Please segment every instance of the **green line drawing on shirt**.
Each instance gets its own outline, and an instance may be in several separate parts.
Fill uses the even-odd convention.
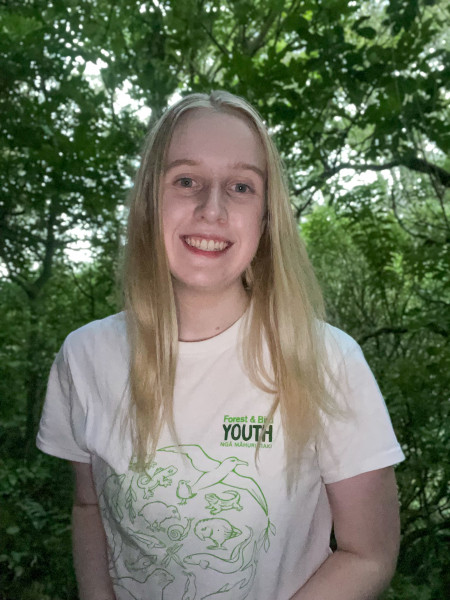
[[[179,505],[185,505],[188,499],[190,499],[197,495],[193,493],[188,481],[184,480],[180,480],[177,487],[176,494],[180,500]]]
[[[99,497],[99,503],[104,504],[105,508],[116,521],[120,522],[123,518],[124,515],[122,509],[120,498],[125,477],[125,474],[119,475],[114,473],[107,477],[104,483],[102,491]]]
[[[201,600],[224,600],[228,598],[231,600],[244,600],[248,595],[253,585],[256,576],[258,560],[258,549],[257,544],[255,541],[254,544],[252,556],[248,564],[242,569],[241,574],[243,574],[246,570],[250,569],[250,575],[232,585],[228,583],[223,586],[218,590],[209,594],[202,596]]]
[[[253,550],[251,558],[249,562],[242,571],[243,573],[250,568],[250,573],[246,580],[245,579],[240,582],[239,589],[236,589],[236,593],[233,594],[233,600],[242,600],[247,597],[248,594],[252,588],[256,577],[258,561],[259,557],[259,552],[258,547],[256,542],[254,542]]]
[[[184,558],[184,564],[197,565],[204,569],[211,569],[220,573],[231,574],[243,569],[245,562],[244,550],[251,542],[253,535],[253,530],[247,526],[250,533],[243,541],[236,545],[231,554],[229,559],[218,557],[210,553],[197,553],[189,555]]]
[[[250,477],[242,475],[235,470],[240,466],[248,466],[248,463],[235,457],[229,457],[221,461],[216,460],[207,455],[205,451],[199,446],[194,444],[186,444],[178,446],[168,446],[164,448],[160,448],[159,451],[178,453],[186,456],[190,461],[193,467],[201,473],[195,482],[191,485],[184,481],[190,494],[188,497],[182,497],[186,500],[195,496],[199,490],[208,488],[219,483],[223,483],[228,486],[239,489],[246,490],[258,503],[268,516],[268,507],[265,497],[256,481]]]
[[[142,474],[138,477],[137,486],[144,491],[143,498],[148,499],[154,496],[154,491],[158,486],[167,487],[173,484],[171,477],[177,473],[178,469],[174,466],[171,465],[165,468],[158,468],[154,473],[148,472]],[[152,463],[152,466],[156,466],[156,463]]]
[[[165,527],[162,527],[162,523],[170,519],[175,519],[180,520],[180,515],[176,506],[168,505],[161,501],[154,501],[144,505],[139,512],[138,515],[143,517],[146,522],[149,529],[154,532],[161,531],[165,531]],[[151,522],[145,517],[144,512],[146,512],[153,517]]]
[[[158,569],[152,574],[157,582],[161,590],[161,600],[163,600],[164,593],[164,589],[174,581],[175,577],[168,572],[162,569]]]
[[[250,472],[249,463],[233,455],[221,460],[212,459],[198,444],[184,444],[179,446],[167,446],[157,450],[157,461],[148,464],[144,473],[131,468],[120,476],[108,466],[99,500],[108,540],[111,574],[122,600],[141,600],[151,594],[152,599],[167,598],[176,596],[179,600],[245,600],[253,587],[258,560],[262,551],[268,552],[271,538],[276,534],[275,526],[271,523],[266,498],[256,479],[241,473]],[[184,469],[179,464],[180,458],[184,464]],[[262,509],[261,514],[253,501]]]
[[[183,573],[186,577],[184,592],[181,600],[195,600],[197,592],[196,581],[195,573],[183,571]]]
[[[207,546],[208,549],[227,549],[222,546],[229,540],[242,534],[242,531],[223,518],[200,519],[196,524],[194,530],[195,535],[202,541],[209,539],[213,542],[213,545]]]
[[[119,579],[113,579],[113,583],[115,591],[118,589],[123,590],[127,593],[127,597],[123,596],[121,591],[120,598],[123,598],[137,600],[141,600],[145,597],[148,597],[148,590],[152,589],[152,600],[164,600],[164,589],[169,585],[174,582],[175,578],[173,575],[164,569],[156,568],[142,581],[136,579],[132,577],[123,577]],[[127,580],[146,585],[142,589],[139,596],[135,596],[129,589],[127,585]]]
[[[235,509],[236,510],[241,511],[243,507],[240,504],[240,495],[238,492],[231,490],[226,490],[222,493],[227,494],[232,497],[225,498],[221,497],[214,493],[209,493],[205,495],[205,500],[208,502],[206,507],[212,515],[216,515],[223,511]]]
[[[127,531],[130,537],[137,540],[142,544],[143,544],[149,549],[158,549],[166,547],[164,543],[153,535],[146,534],[142,532],[134,530],[128,527]]]
[[[149,568],[155,565],[157,561],[158,557],[156,555],[144,554],[140,554],[135,561],[125,561],[124,564],[129,573],[134,573],[134,579],[141,583],[145,582],[148,576]],[[138,578],[141,572],[141,579]]]
[[[166,547],[166,552],[161,562],[162,566],[167,567],[173,561],[175,562],[184,569],[184,565],[177,552],[182,548],[182,544],[176,544],[172,546],[167,548]]]
[[[187,524],[184,526],[180,524],[176,524],[172,525],[167,528],[167,536],[173,541],[179,541],[184,540],[187,536],[191,528],[191,524],[194,518],[186,518]]]
[[[270,547],[270,535],[271,533],[274,537],[276,534],[276,528],[274,524],[269,520],[268,521],[267,526],[261,535],[262,540],[261,542],[261,546],[263,546],[266,553],[267,553]]]
[[[214,600],[223,600],[229,596],[229,592],[233,591],[236,587],[242,584],[246,580],[242,580],[233,585],[227,584],[223,585],[220,589],[210,594],[203,596],[201,600],[207,600],[205,599]]]
[[[108,512],[101,507],[100,506],[100,510],[105,531],[106,536],[108,541],[108,566],[109,570],[113,570],[116,564],[122,553],[123,541],[122,537],[116,529],[111,528]]]
[[[125,495],[125,508],[127,509],[129,517],[133,524],[136,517],[136,512],[133,506],[133,502],[137,501],[137,496],[132,486],[133,482],[133,478],[132,476],[129,486]]]

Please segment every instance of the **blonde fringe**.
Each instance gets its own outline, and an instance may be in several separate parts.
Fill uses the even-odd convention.
[[[125,304],[129,342],[131,350],[129,383],[131,404],[128,418],[132,425],[133,445],[137,468],[142,470],[154,455],[162,428],[166,423],[174,440],[178,444],[173,415],[173,395],[177,360],[178,332],[174,294],[162,235],[159,196],[160,178],[167,148],[178,119],[187,111],[202,108],[224,111],[242,118],[258,133],[266,150],[268,168],[267,207],[266,225],[256,255],[243,279],[251,297],[252,308],[246,324],[247,334],[243,336],[243,353],[244,365],[252,382],[264,391],[271,393],[274,398],[268,417],[269,422],[279,409],[285,439],[286,465],[286,479],[289,490],[297,480],[299,463],[306,446],[321,430],[321,414],[336,411],[325,383],[325,376],[330,374],[324,344],[323,326],[324,310],[322,296],[292,214],[287,187],[280,158],[258,114],[243,100],[226,92],[213,92],[210,97],[203,94],[193,94],[169,109],[149,135],[131,199],[124,276]],[[271,365],[268,369],[264,357],[266,343],[268,347]],[[258,460],[259,442],[255,453]]]

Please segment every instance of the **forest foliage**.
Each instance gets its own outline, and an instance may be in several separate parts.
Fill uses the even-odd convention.
[[[2,304],[0,335],[0,599],[59,600],[76,598],[70,553],[71,476],[65,463],[40,454],[33,446],[50,364],[65,336],[74,328],[121,309],[117,283],[127,195],[147,127],[179,94],[223,88],[248,98],[265,118],[283,155],[289,178],[293,209],[326,295],[330,322],[350,333],[361,344],[381,386],[407,460],[397,470],[401,503],[403,538],[397,574],[385,599],[435,600],[444,598],[449,585],[448,543],[450,539],[449,483],[450,295],[449,148],[450,46],[448,40],[449,4],[438,0],[152,0],[2,0],[0,7],[0,288]]]

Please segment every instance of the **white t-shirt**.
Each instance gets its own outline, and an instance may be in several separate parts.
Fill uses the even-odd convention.
[[[405,458],[397,442],[380,391],[357,343],[342,331],[327,325],[327,340],[332,368],[338,378],[341,391],[338,401],[347,408],[346,419],[328,419],[323,438],[310,445],[299,467],[299,484],[288,496],[284,473],[284,442],[278,413],[269,425],[260,449],[258,468],[255,464],[255,446],[273,398],[254,386],[243,371],[240,359],[240,321],[216,337],[200,342],[180,343],[174,397],[175,422],[181,446],[175,446],[166,429],[160,438],[155,459],[144,474],[134,471],[130,436],[123,429],[123,412],[127,410],[128,347],[123,313],[86,325],[68,336],[52,367],[37,443],[42,451],[69,460],[91,463],[109,550],[110,570],[117,599],[232,600],[288,600],[306,581],[330,554],[329,543],[332,519],[324,485],[400,462]]]

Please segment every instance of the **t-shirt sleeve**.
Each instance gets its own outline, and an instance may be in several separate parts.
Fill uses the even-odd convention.
[[[64,344],[56,357],[51,369],[48,383],[47,392],[36,442],[38,448],[48,454],[69,460],[88,463],[92,460],[86,447],[84,434],[87,410],[81,401],[71,375],[68,340]]]
[[[337,372],[337,386],[335,393],[338,407],[342,410],[342,415],[325,418],[325,428],[318,445],[318,459],[323,481],[327,484],[355,476],[362,473],[393,465],[404,460],[404,456],[395,436],[387,409],[379,388],[359,346],[355,341],[351,340],[350,348],[342,357]]]

